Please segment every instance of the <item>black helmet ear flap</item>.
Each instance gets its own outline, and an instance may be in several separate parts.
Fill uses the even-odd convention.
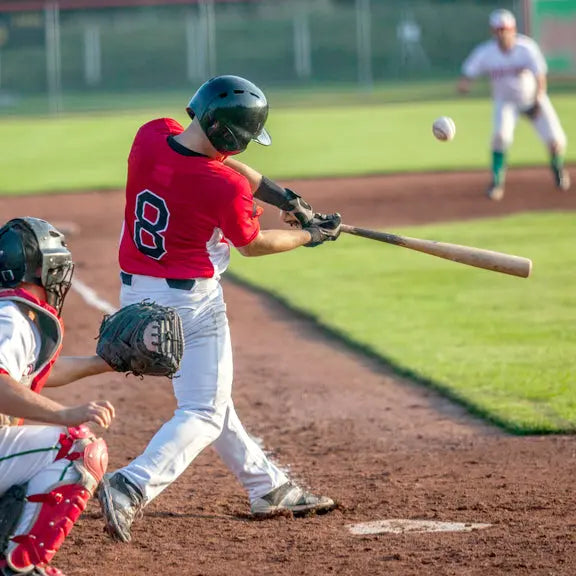
[[[213,120],[205,129],[206,135],[211,142],[218,142],[218,151],[225,153],[230,153],[243,151],[247,147],[249,140],[244,143],[241,142],[228,126],[217,120]]]
[[[18,232],[11,226],[5,226],[0,232],[0,286],[6,288],[14,288],[23,281],[26,271],[26,256],[24,246],[21,238]]]

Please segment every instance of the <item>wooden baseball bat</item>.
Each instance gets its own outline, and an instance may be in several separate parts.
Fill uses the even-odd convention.
[[[342,224],[340,231],[353,235],[390,244],[407,248],[463,264],[497,272],[525,278],[530,276],[532,265],[531,260],[523,257],[472,247],[404,236],[383,232],[360,228],[354,226]]]

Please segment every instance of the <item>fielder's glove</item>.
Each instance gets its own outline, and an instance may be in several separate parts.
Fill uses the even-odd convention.
[[[539,115],[541,111],[541,105],[540,103],[537,99],[532,105],[522,111],[522,114],[526,116],[528,119],[532,120],[536,119]]]
[[[183,354],[184,340],[181,319],[175,309],[161,306],[149,301],[144,301],[123,308],[111,315],[105,316],[100,327],[96,352],[103,359],[117,372],[128,372],[138,376],[147,375],[172,377],[179,369]]]
[[[308,225],[303,226],[303,229],[308,231],[312,237],[311,241],[304,245],[307,247],[315,247],[327,241],[334,241],[339,237],[341,229],[341,217],[339,213],[335,213],[327,215],[325,214],[316,213]]]

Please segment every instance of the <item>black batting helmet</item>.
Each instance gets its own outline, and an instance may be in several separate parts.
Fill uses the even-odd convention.
[[[207,81],[199,88],[190,101],[186,109],[191,119],[197,118],[205,134],[215,149],[222,153],[231,155],[243,152],[252,140],[266,146],[271,144],[271,138],[264,127],[268,114],[268,105],[267,100],[263,92],[251,82],[241,77],[229,75],[215,77]]]
[[[41,286],[45,289],[48,303],[60,312],[66,295],[70,287],[74,266],[71,253],[66,246],[64,235],[46,221],[31,217],[24,217],[10,220],[0,230],[0,287],[9,288],[15,288],[22,282],[32,283]]]

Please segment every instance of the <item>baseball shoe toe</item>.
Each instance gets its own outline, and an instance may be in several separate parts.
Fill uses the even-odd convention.
[[[318,512],[326,512],[335,508],[335,503],[331,498],[324,496],[318,496],[308,492],[291,482],[287,482],[263,496],[254,500],[251,505],[251,513],[256,516],[264,516],[276,513],[284,510],[292,512],[295,516]]]
[[[106,525],[106,530],[113,539],[124,542],[131,542],[131,527],[135,519],[141,516],[144,503],[144,499],[139,489],[124,476],[120,473],[105,474],[101,482],[98,492],[98,498]]]
[[[493,201],[499,201],[503,199],[504,193],[504,189],[502,185],[493,184],[486,190],[486,196]]]
[[[571,185],[571,181],[569,173],[565,170],[561,170],[559,173],[555,174],[556,187],[562,191],[566,191],[570,190]]]

